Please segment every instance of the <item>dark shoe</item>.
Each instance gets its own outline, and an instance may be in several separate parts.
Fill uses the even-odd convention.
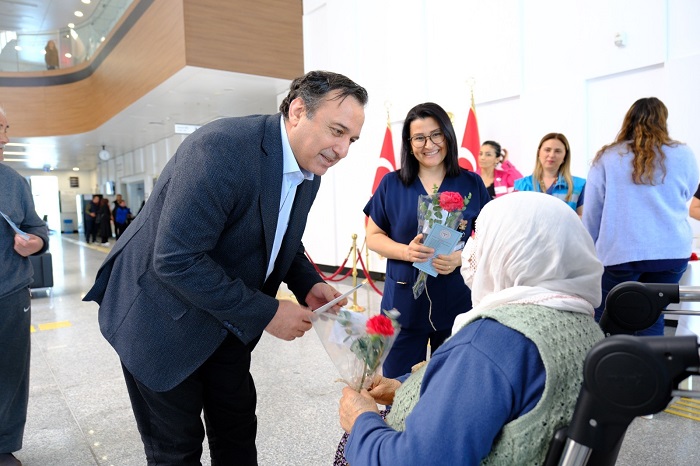
[[[22,466],[22,463],[11,453],[4,453],[0,454],[0,466]]]

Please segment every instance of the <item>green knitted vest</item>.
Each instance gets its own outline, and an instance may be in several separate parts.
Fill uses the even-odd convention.
[[[547,375],[543,394],[537,405],[525,415],[505,425],[496,439],[488,456],[482,461],[482,465],[527,465],[543,463],[553,432],[570,422],[582,381],[583,363],[588,350],[603,337],[601,330],[591,317],[578,313],[558,311],[543,306],[528,304],[509,304],[482,313],[474,319],[490,318],[521,333],[534,342],[538,349]],[[396,430],[404,430],[406,418],[419,398],[421,382],[425,371],[425,365],[405,381],[396,393],[392,409],[387,418],[387,423]]]

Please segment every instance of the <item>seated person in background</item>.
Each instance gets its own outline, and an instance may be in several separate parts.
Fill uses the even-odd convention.
[[[469,239],[462,255],[462,276],[472,290],[473,309],[457,317],[451,337],[433,355],[429,363],[405,379],[376,378],[370,390],[359,393],[346,386],[339,407],[341,427],[350,434],[344,456],[351,465],[478,465],[484,458],[502,465],[542,464],[553,433],[570,421],[581,384],[583,363],[588,350],[604,336],[593,318],[593,309],[600,303],[602,266],[596,256],[592,240],[575,213],[559,200],[540,194],[521,192],[501,197],[487,204],[478,217],[475,237]],[[378,413],[376,402],[393,406],[385,422]]]
[[[694,219],[700,220],[700,184],[698,188],[692,198],[689,209],[689,216]]]
[[[532,175],[516,180],[514,187],[515,191],[528,191],[543,192],[563,200],[581,216],[583,211],[585,179],[571,175],[570,171],[571,159],[571,152],[569,142],[563,134],[557,133],[548,133],[541,140],[538,147],[535,167]]]
[[[498,143],[494,141],[485,141],[480,148],[479,157],[479,167],[476,171],[481,177],[492,199],[503,195],[513,191],[515,180],[524,177],[507,158],[508,154],[507,150]]]

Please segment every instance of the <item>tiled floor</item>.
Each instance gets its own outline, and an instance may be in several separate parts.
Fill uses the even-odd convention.
[[[97,306],[93,303],[84,303],[80,300],[92,284],[95,273],[109,249],[81,243],[76,235],[51,235],[55,285],[50,297],[44,291],[35,292],[32,309],[33,326],[30,404],[23,449],[15,455],[27,466],[142,465],[145,461],[116,354],[100,335],[97,323]],[[264,465],[320,466],[332,464],[333,454],[342,431],[337,421],[337,404],[342,387],[332,364],[313,331],[304,337],[291,342],[280,341],[265,334],[254,353],[252,370],[258,392],[259,433],[258,438],[259,464]],[[660,412],[652,420],[636,419],[629,430],[618,461],[618,465],[700,465],[700,422]],[[375,312],[378,308],[379,296],[366,286],[358,292],[358,304]],[[350,280],[337,286],[342,292],[350,288]],[[202,464],[210,464],[205,446]]]

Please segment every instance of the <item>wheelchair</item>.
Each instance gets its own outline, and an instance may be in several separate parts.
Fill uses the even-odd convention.
[[[633,332],[650,327],[662,313],[681,315],[700,315],[698,311],[664,311],[667,305],[684,301],[700,301],[700,287],[663,284],[644,284],[637,282],[626,282],[618,285],[609,292],[600,325],[607,338],[595,345],[588,353],[584,365],[583,383],[570,425],[559,430],[553,436],[544,466],[582,466],[586,465],[605,466],[614,465],[628,427],[636,417],[661,412],[677,396],[700,398],[700,392],[678,389],[679,383],[693,375],[700,375],[700,356],[697,336],[666,337],[632,337]]]

